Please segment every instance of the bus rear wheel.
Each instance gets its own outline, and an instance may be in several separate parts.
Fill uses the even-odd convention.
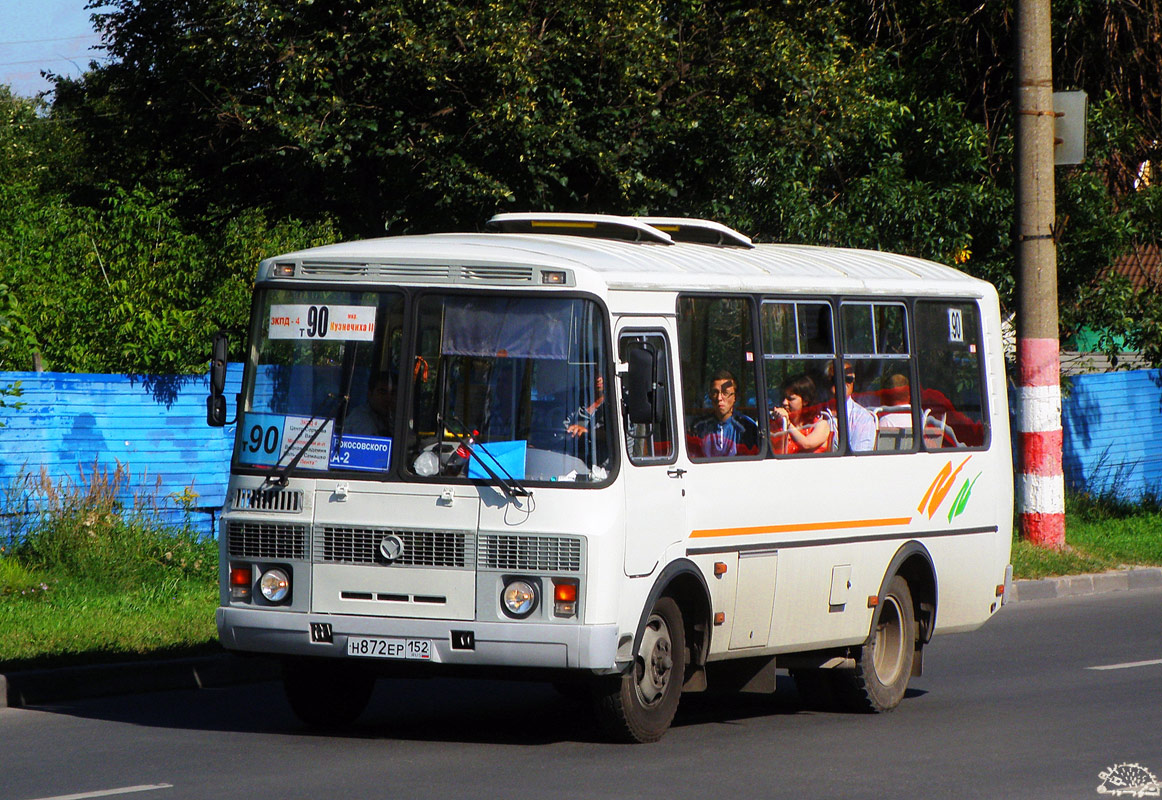
[[[333,728],[345,726],[354,722],[366,707],[375,684],[374,674],[342,661],[329,659],[287,659],[282,664],[284,693],[293,712],[301,721],[314,728]]]
[[[602,728],[612,739],[634,743],[657,742],[670,726],[676,712],[682,689],[686,664],[685,639],[682,614],[673,598],[662,597],[655,604],[647,620],[639,647],[631,669],[598,686],[595,696],[597,715]]]
[[[911,593],[907,582],[897,574],[889,582],[881,603],[875,627],[867,643],[860,648],[856,658],[855,670],[845,675],[844,695],[848,706],[857,711],[879,713],[890,711],[897,707],[904,697],[912,670],[916,644],[916,626]]]

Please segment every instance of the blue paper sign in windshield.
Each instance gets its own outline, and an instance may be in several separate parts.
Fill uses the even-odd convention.
[[[475,454],[470,460],[468,467],[468,478],[489,479],[490,475],[484,464],[501,478],[525,480],[527,441],[492,442],[485,444],[477,443],[471,446]]]
[[[337,435],[333,443],[330,464],[331,469],[344,469],[381,472],[387,470],[390,464],[392,438],[354,435],[343,435],[340,439]]]

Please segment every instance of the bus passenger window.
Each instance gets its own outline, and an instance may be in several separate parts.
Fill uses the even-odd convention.
[[[764,369],[769,407],[771,451],[775,456],[827,452],[840,449],[840,432],[835,415],[835,352],[831,305],[821,301],[799,302],[768,301],[763,303],[761,313]]]
[[[747,298],[684,297],[679,300],[679,344],[687,448],[692,459],[718,459],[760,455],[761,428],[756,421],[758,393],[755,370],[752,306]]]
[[[923,441],[927,449],[977,447],[986,445],[987,419],[982,382],[982,354],[979,312],[975,303],[967,301],[921,301],[916,303],[917,356],[923,426]]]
[[[912,450],[916,416],[912,408],[911,367],[909,356],[906,311],[901,303],[844,302],[841,308],[842,345],[846,401],[845,410],[852,452]],[[869,414],[875,426],[869,425]]]

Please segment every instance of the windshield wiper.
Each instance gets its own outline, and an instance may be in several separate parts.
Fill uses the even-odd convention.
[[[474,456],[479,464],[510,499],[516,500],[519,496],[527,498],[532,496],[532,492],[511,475],[493,454],[489,452],[483,443],[479,448],[473,448],[470,431],[465,424],[452,415],[447,415],[446,421],[454,424],[460,428],[462,433],[452,429],[448,429],[470,456]],[[493,468],[480,455],[486,455],[506,477],[502,479]]]
[[[325,423],[321,423],[314,430],[304,443],[298,448],[290,462],[280,469],[281,455],[273,467],[273,472],[265,477],[258,491],[267,489],[275,485],[285,487],[289,481],[289,473],[295,469],[309,448],[326,426]],[[340,403],[346,405],[347,397],[342,394],[329,394],[327,401],[323,408],[313,414],[305,425],[298,433],[285,452],[289,452],[293,449],[306,431],[310,430],[312,425],[315,421],[325,417],[336,410]]]

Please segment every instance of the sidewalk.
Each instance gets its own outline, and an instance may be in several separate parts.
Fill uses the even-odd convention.
[[[26,671],[0,675],[0,708],[47,704],[102,696],[155,691],[211,688],[278,679],[280,672],[277,661],[270,658],[240,656],[228,653],[190,658]],[[1114,572],[1014,581],[1007,602],[1026,602],[1141,589],[1162,588],[1162,567],[1128,569]]]

